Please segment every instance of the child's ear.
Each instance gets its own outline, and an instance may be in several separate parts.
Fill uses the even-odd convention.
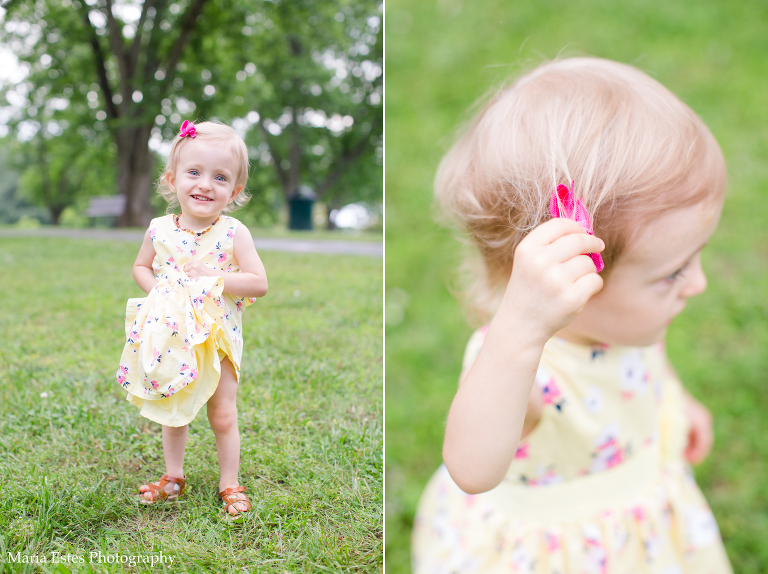
[[[244,186],[242,185],[233,190],[232,194],[228,202],[229,203],[231,203],[240,193],[243,190]]]
[[[168,171],[166,172],[165,173],[165,178],[168,185],[171,190],[175,192],[176,191],[174,186],[175,184],[175,177],[173,173],[174,172]]]

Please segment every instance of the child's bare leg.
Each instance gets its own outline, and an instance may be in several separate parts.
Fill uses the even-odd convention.
[[[184,476],[183,465],[188,434],[188,424],[180,427],[163,426],[162,430],[163,446],[166,470],[166,474],[176,477],[183,478]]]
[[[172,427],[163,425],[162,430],[163,446],[166,470],[166,474],[178,478],[184,478],[183,464],[188,434],[188,425],[177,427]],[[142,485],[139,490],[147,500],[152,500],[156,497],[151,491],[149,485]],[[175,494],[177,486],[173,483],[167,483],[164,489],[168,494]],[[155,484],[160,485],[158,480]]]
[[[238,385],[234,367],[226,357],[221,364],[221,376],[217,389],[207,404],[208,419],[215,436],[220,470],[219,491],[239,485],[240,440],[237,417],[236,396]],[[233,505],[235,509],[243,511],[247,510],[246,505],[238,502]],[[236,514],[234,509],[230,509],[231,513]]]

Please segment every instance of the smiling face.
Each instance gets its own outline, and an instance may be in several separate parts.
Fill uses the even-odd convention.
[[[633,241],[614,267],[602,290],[589,301],[582,312],[566,327],[556,334],[574,343],[589,344],[602,343],[633,346],[646,346],[662,341],[673,318],[683,310],[689,297],[702,293],[706,287],[706,279],[701,264],[701,252],[717,226],[722,206],[722,202],[701,204],[666,212],[646,226],[645,231]]]
[[[180,150],[175,172],[166,172],[166,179],[169,186],[176,194],[182,209],[182,217],[186,223],[196,229],[212,224],[223,210],[242,190],[242,185],[235,187],[239,167],[237,157],[226,144],[216,140],[206,140],[195,138],[186,143]]]

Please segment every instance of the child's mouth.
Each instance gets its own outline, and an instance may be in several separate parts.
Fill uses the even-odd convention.
[[[205,202],[213,201],[212,199],[202,196],[197,195],[193,195],[192,198],[198,201]]]

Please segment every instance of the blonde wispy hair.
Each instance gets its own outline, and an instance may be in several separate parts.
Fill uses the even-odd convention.
[[[694,112],[657,81],[632,66],[597,58],[578,57],[546,62],[494,93],[441,161],[434,181],[437,203],[467,233],[477,253],[470,253],[464,265],[468,284],[462,291],[475,322],[486,322],[494,315],[511,273],[515,247],[534,228],[549,218],[549,201],[555,186],[575,181],[575,194],[582,198],[592,218],[595,234],[605,242],[603,278],[607,278],[629,243],[643,230],[645,224],[663,212],[708,201],[722,200],[726,182],[725,162],[715,138]]]
[[[236,174],[235,188],[242,186],[240,193],[223,209],[223,213],[230,213],[247,204],[251,197],[245,187],[248,181],[249,159],[247,147],[242,139],[233,128],[218,122],[206,121],[195,125],[195,140],[216,142],[223,146],[228,146],[238,161],[239,168]],[[177,135],[172,142],[166,166],[156,183],[158,193],[169,203],[166,211],[168,214],[180,206],[175,191],[170,188],[166,178],[166,173],[170,172],[175,174],[179,159],[180,151],[194,139],[188,136],[184,137]]]

